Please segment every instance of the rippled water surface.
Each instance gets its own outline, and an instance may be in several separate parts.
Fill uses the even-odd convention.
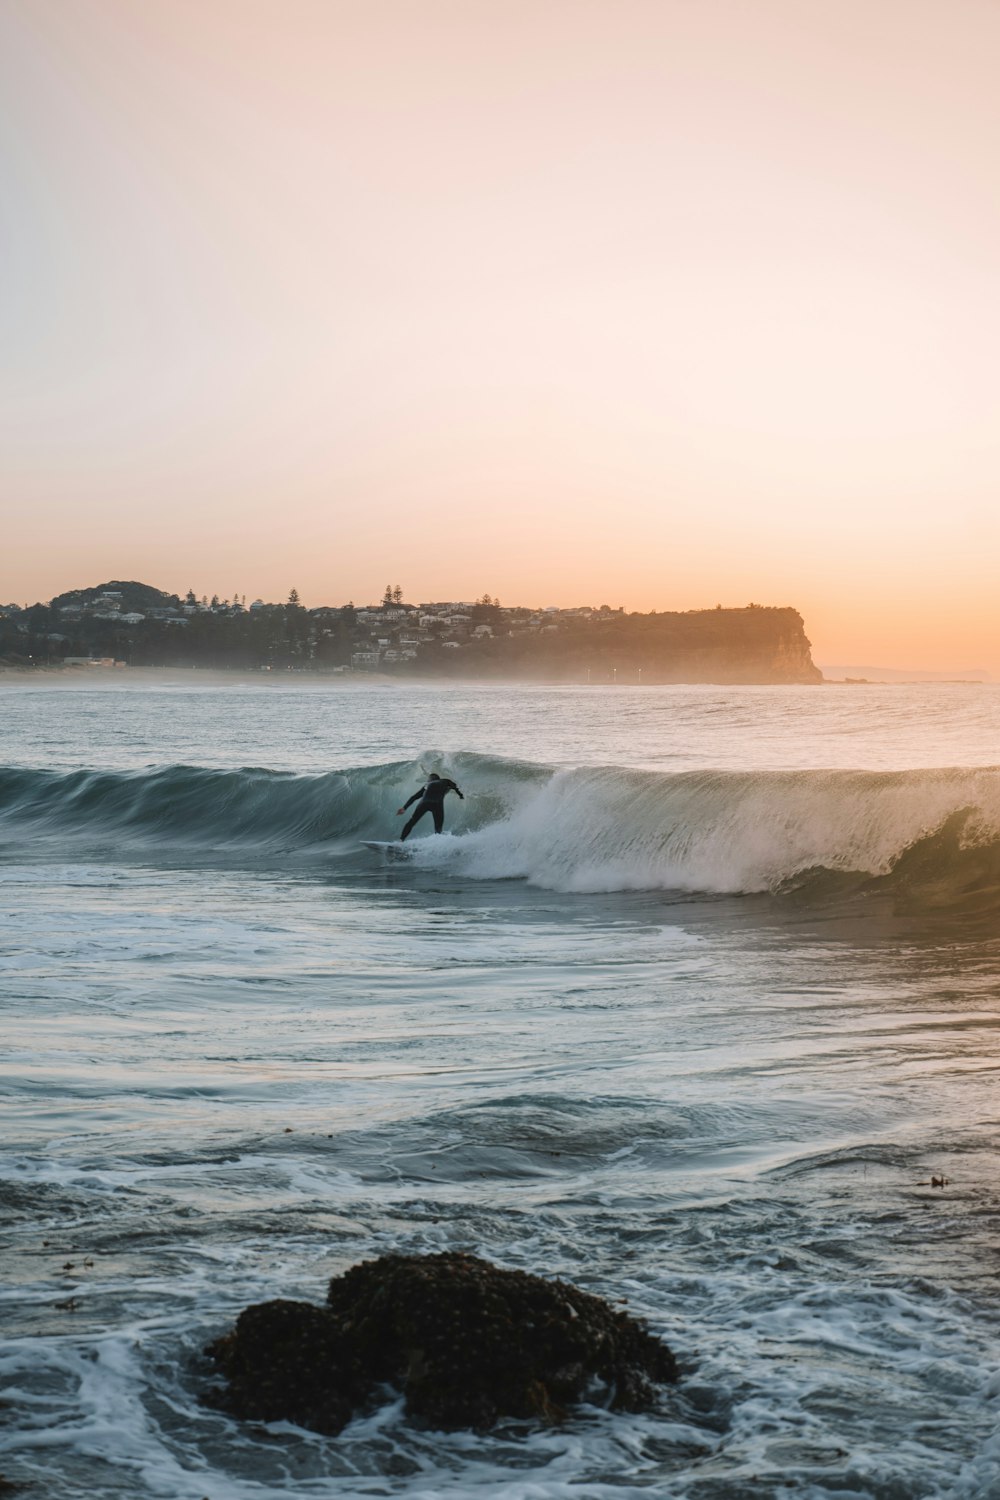
[[[151,686],[0,685],[0,953],[3,1255],[0,1473],[39,1496],[254,1500],[281,1496],[722,1497],[1000,1497],[997,1253],[1000,1248],[998,927],[1000,872],[1000,693],[988,687],[602,690],[206,683],[166,676]],[[202,1350],[247,1302],[282,1295],[321,1301],[328,1277],[373,1254],[462,1248],[621,1300],[674,1347],[683,1379],[641,1417],[584,1407],[553,1431],[510,1422],[487,1434],[443,1434],[411,1427],[393,1393],[336,1439],[230,1420],[203,1403],[213,1375]],[[467,800],[448,799],[448,832],[390,863],[358,840],[394,837],[399,802],[419,785],[423,767],[455,776]]]

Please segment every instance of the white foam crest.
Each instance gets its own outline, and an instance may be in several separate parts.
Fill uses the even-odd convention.
[[[971,807],[967,839],[1000,839],[1000,773],[995,769],[887,773],[824,771],[743,774],[716,772],[663,775],[612,768],[558,770],[541,784],[521,784],[505,789],[509,816],[468,834],[414,842],[414,861],[475,879],[521,878],[546,888],[570,892],[665,889],[728,893],[767,891],[811,868],[884,875],[904,850],[940,828],[949,817]]]

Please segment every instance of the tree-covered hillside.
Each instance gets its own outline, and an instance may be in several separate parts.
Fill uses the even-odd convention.
[[[60,594],[47,605],[0,609],[0,662],[8,666],[35,667],[109,660],[130,666],[361,672],[401,675],[584,682],[818,683],[822,677],[812,661],[801,616],[793,609],[767,607],[631,614],[607,606],[536,610],[503,607],[487,594],[473,603],[407,604],[398,585],[371,607],[327,606],[306,610],[294,588],[282,605],[181,596],[137,582],[113,582]]]

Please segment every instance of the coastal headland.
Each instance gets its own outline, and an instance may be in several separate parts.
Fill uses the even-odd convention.
[[[378,604],[303,607],[294,588],[285,603],[174,595],[138,582],[113,581],[30,606],[0,605],[0,668],[199,668],[229,671],[296,670],[322,674],[485,680],[612,683],[813,684],[824,680],[813,660],[802,617],[795,608],[758,605],[674,612],[630,613],[605,605],[570,608],[507,607],[487,594],[471,602],[407,603],[400,588],[388,588]]]

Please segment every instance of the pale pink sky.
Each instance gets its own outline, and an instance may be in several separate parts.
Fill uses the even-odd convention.
[[[411,600],[496,594],[509,603],[598,603],[664,609],[758,602],[799,606],[821,662],[1000,669],[999,555],[1000,4],[982,0],[0,0],[0,600],[28,601],[117,576],[178,590],[283,598],[294,584],[308,604],[370,599],[398,580]]]

